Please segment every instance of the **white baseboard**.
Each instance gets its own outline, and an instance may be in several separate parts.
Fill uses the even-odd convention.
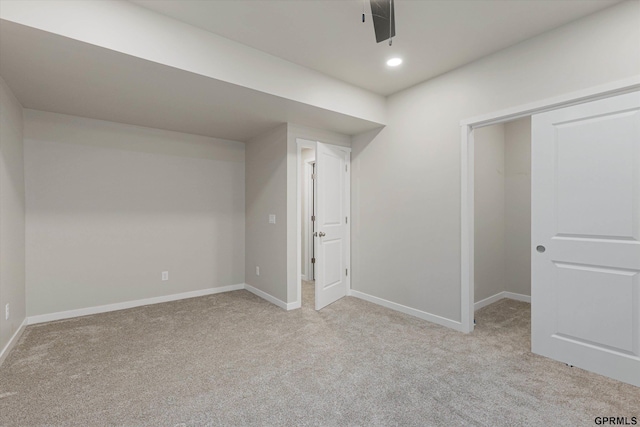
[[[484,299],[474,303],[474,311],[476,311],[484,307],[494,303],[506,297],[504,295],[505,292],[503,291]]]
[[[531,296],[527,295],[510,292],[504,292],[505,298],[524,302],[531,303]]]
[[[300,301],[290,303],[286,303],[283,301],[265,292],[245,283],[243,288],[254,294],[279,307],[285,310],[291,310],[302,307]]]
[[[453,329],[457,331],[464,332],[463,326],[461,322],[449,319],[423,311],[416,309],[363,293],[359,291],[351,290],[350,292],[351,296],[397,311],[410,315]]]
[[[287,303],[287,307],[286,309],[287,311],[301,308],[301,301],[295,301],[297,302]]]
[[[27,318],[25,318],[21,324],[5,346],[0,353],[0,367],[4,361],[7,357],[10,352],[18,341],[24,330],[27,324]]]
[[[482,308],[500,300],[506,298],[529,303],[531,302],[531,297],[527,295],[510,292],[503,291],[477,302],[474,305],[474,312]]]
[[[244,284],[237,284],[188,292],[163,296],[149,298],[105,305],[91,307],[71,310],[47,314],[31,316],[27,317],[27,324],[29,325],[59,320],[102,313],[132,308],[142,306],[167,302],[215,294],[225,292],[244,289]]]

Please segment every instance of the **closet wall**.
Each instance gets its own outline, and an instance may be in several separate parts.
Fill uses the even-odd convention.
[[[527,296],[531,295],[530,239],[531,209],[531,155],[531,123],[528,117],[516,121],[482,128],[475,131],[475,203],[475,303],[503,292],[508,292]]]

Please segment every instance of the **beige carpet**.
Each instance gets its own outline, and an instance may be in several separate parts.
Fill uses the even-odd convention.
[[[529,304],[503,300],[477,312],[478,327],[472,335],[464,335],[348,296],[317,313],[313,309],[313,286],[304,284],[304,308],[288,313],[243,290],[28,327],[13,352],[0,368],[0,426],[72,425],[77,426],[246,426],[291,426],[306,425],[339,426],[552,426],[591,426],[596,416],[639,416],[640,389],[529,353]]]

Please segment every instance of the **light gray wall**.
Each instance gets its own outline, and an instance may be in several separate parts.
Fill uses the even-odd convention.
[[[479,301],[499,293],[505,290],[505,134],[503,125],[496,125],[477,129],[474,133],[475,146],[474,151],[475,160],[474,169],[474,218],[475,234],[474,238],[475,272],[475,302]]]
[[[0,78],[0,351],[2,351],[24,320],[26,315],[25,290],[25,201],[23,147],[23,111],[22,107],[2,78]],[[10,318],[5,320],[5,304],[10,304]]]
[[[361,292],[459,322],[461,311],[460,144],[460,120],[595,86],[640,74],[640,2],[628,1],[529,40],[392,96],[388,98],[388,125],[383,130],[353,137],[352,162],[352,240],[352,288]]]
[[[505,199],[505,291],[531,296],[531,118],[527,117],[522,119],[506,123],[504,127],[505,149],[505,181],[504,185]]]
[[[287,300],[287,125],[283,124],[268,132],[253,139],[246,143],[246,229],[245,282],[250,285],[286,303]],[[276,214],[276,224],[269,224],[268,219],[270,214]],[[260,266],[260,276],[256,275],[256,266]]]
[[[286,171],[286,205],[287,211],[286,246],[287,302],[292,303],[300,300],[297,292],[299,277],[297,271],[300,262],[297,252],[297,231],[300,226],[297,211],[297,188],[298,184],[297,173],[298,164],[297,157],[297,142],[298,138],[330,144],[351,147],[351,137],[340,133],[289,123],[287,128]]]
[[[57,114],[25,110],[25,171],[27,198],[27,315],[36,315],[244,283],[244,143],[234,142]],[[161,271],[169,271],[169,281],[161,281]]]

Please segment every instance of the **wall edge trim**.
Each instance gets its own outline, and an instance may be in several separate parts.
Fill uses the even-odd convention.
[[[377,297],[358,291],[352,289],[350,293],[353,297],[357,298],[406,314],[446,327],[453,329],[460,332],[465,332],[465,331],[461,322],[453,320],[440,316],[416,309]]]
[[[156,304],[203,296],[244,289],[244,284],[236,284],[225,286],[205,289],[181,293],[122,302],[104,305],[83,308],[32,316],[27,316],[27,324],[30,325],[97,314]]]
[[[286,303],[283,301],[259,289],[245,283],[244,285],[244,289],[265,300],[287,311],[299,308],[301,307],[301,303],[299,301],[290,303]]]
[[[505,298],[514,300],[519,301],[531,303],[531,296],[526,295],[512,292],[502,291],[498,293],[479,301],[474,303],[474,311],[478,310],[493,303]]]
[[[21,324],[14,333],[0,353],[0,367],[17,343],[22,335],[28,323],[28,319],[25,317]]]

